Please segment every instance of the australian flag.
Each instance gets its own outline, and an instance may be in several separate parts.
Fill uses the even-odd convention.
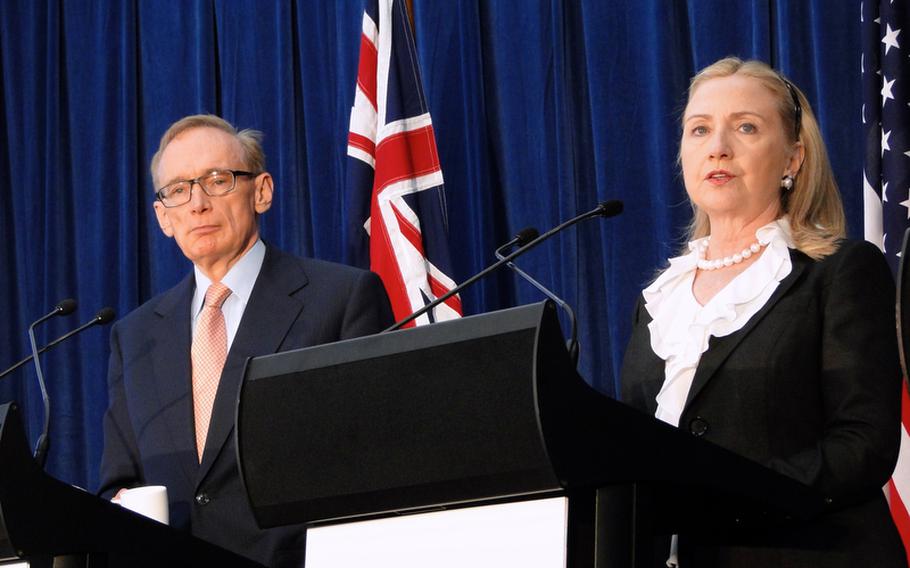
[[[346,198],[353,227],[348,228],[351,247],[347,257],[351,263],[369,267],[381,277],[398,321],[455,287],[448,253],[446,206],[443,179],[431,118],[422,86],[413,34],[404,0],[368,0],[363,17],[357,84],[350,120]],[[416,321],[416,325],[457,318],[463,313],[457,294]]]
[[[863,41],[861,65],[863,88],[862,118],[866,144],[863,185],[865,238],[882,248],[895,275],[898,269],[903,235],[910,223],[910,105],[910,15],[906,0],[867,0],[862,3],[861,21]],[[910,518],[907,507],[910,502],[910,401],[906,387],[903,391],[903,403],[900,457],[887,489],[893,517],[901,534],[906,549],[910,552]]]

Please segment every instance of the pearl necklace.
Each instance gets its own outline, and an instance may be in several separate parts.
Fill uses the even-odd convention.
[[[698,253],[697,267],[702,270],[714,270],[738,264],[749,258],[754,254],[758,253],[766,244],[757,240],[748,247],[733,255],[727,256],[721,259],[711,260],[705,259],[706,252],[710,237],[707,237],[700,243]]]

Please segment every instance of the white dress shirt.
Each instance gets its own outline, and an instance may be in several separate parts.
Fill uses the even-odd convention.
[[[266,249],[265,244],[261,240],[257,240],[253,247],[241,257],[222,279],[221,283],[228,287],[232,292],[222,305],[222,311],[224,315],[227,334],[227,348],[229,352],[254,286],[262,266]],[[199,268],[194,266],[196,287],[191,305],[192,332],[195,333],[196,323],[203,306],[206,292],[212,282]]]
[[[689,243],[690,253],[670,260],[670,265],[643,293],[645,306],[652,318],[649,328],[652,350],[665,361],[665,379],[657,398],[658,406],[655,417],[677,427],[701,356],[707,350],[710,337],[723,337],[738,331],[764,306],[779,284],[793,270],[788,249],[794,247],[786,218],[781,218],[760,228],[756,233],[757,240],[767,246],[758,259],[737,276],[703,306],[698,303],[692,291],[701,239]]]

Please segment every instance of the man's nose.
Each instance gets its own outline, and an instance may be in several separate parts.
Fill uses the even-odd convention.
[[[210,205],[210,198],[203,188],[199,181],[192,181],[190,189],[191,195],[190,204],[193,211],[203,211],[208,209]]]

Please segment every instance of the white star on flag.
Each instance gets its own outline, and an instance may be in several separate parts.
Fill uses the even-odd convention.
[[[910,223],[910,196],[908,190],[910,175],[910,151],[906,138],[910,117],[910,95],[905,78],[910,77],[910,63],[901,52],[900,29],[893,29],[892,24],[899,28],[908,26],[902,22],[910,21],[910,0],[865,0],[860,3],[861,12],[862,50],[861,63],[862,69],[865,153],[862,189],[864,212],[864,235],[866,240],[877,245],[885,255],[893,275],[899,272],[901,240]],[[901,394],[902,417],[900,431],[900,450],[897,464],[885,490],[891,514],[906,550],[910,551],[910,435],[910,398],[905,379]],[[887,99],[894,100],[893,104],[887,105]],[[897,53],[890,54],[892,46]]]
[[[910,198],[908,198],[908,199],[901,202],[900,201],[900,205],[904,206],[907,210],[907,219],[910,219]]]
[[[892,88],[897,79],[893,79],[888,81],[886,76],[884,76],[883,85],[881,92],[882,98],[883,96],[882,103],[883,108],[888,99],[894,100],[895,98],[892,92]]]
[[[890,29],[890,24],[886,24],[886,34],[882,40],[885,45],[885,54],[887,54],[891,47],[897,48],[899,49],[900,47],[897,41],[897,37],[901,30],[900,29],[894,30]]]

